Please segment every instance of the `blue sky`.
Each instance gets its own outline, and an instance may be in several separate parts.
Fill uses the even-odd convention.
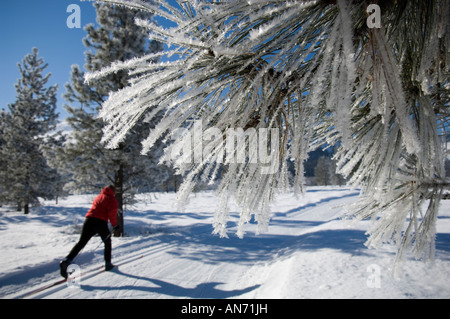
[[[48,65],[45,74],[50,72],[52,75],[49,80],[49,85],[58,84],[57,103],[61,118],[68,116],[62,106],[67,103],[61,96],[65,91],[64,84],[69,82],[70,77],[71,65],[77,64],[83,67],[85,46],[81,43],[86,34],[82,27],[91,22],[95,23],[95,10],[91,2],[75,0],[2,0],[0,8],[0,31],[1,36],[0,53],[0,109],[15,101],[16,93],[14,86],[20,77],[17,65],[27,53],[31,53],[33,47],[37,47],[40,55]],[[76,4],[80,6],[81,20],[81,28],[69,28],[66,22],[72,12],[67,12],[67,7],[71,4]]]
[[[68,115],[63,106],[67,103],[62,96],[66,91],[64,85],[70,81],[71,66],[76,64],[84,68],[84,53],[86,49],[81,41],[87,34],[83,27],[88,24],[96,22],[96,13],[92,1],[68,0],[1,0],[0,13],[0,109],[4,109],[16,99],[15,85],[20,76],[17,64],[21,63],[26,54],[31,53],[33,47],[39,48],[39,56],[49,65],[43,74],[52,73],[47,86],[58,84],[57,103],[60,119],[64,119]],[[68,28],[67,21],[74,11],[67,9],[72,3],[80,6],[81,28]],[[167,26],[173,26],[162,18],[156,17],[157,22]],[[172,0],[167,1],[174,4]]]

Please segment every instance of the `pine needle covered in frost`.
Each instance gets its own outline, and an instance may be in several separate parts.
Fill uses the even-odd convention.
[[[278,1],[268,0],[234,1],[158,1],[107,1],[112,3],[128,5],[149,11],[173,22],[177,26],[168,28],[156,25],[153,21],[136,21],[148,29],[150,38],[166,43],[169,49],[161,63],[151,64],[152,56],[115,64],[99,73],[89,75],[87,80],[120,70],[128,70],[134,77],[130,86],[118,92],[113,92],[103,106],[101,116],[109,123],[104,133],[104,139],[112,147],[118,144],[140,118],[150,118],[162,110],[166,114],[143,143],[144,152],[148,152],[159,138],[180,135],[166,150],[163,160],[170,160],[185,178],[179,193],[181,203],[185,202],[197,183],[208,181],[222,169],[218,191],[221,196],[214,224],[215,232],[227,236],[229,201],[233,198],[241,208],[238,235],[244,236],[244,225],[254,217],[261,231],[266,231],[270,218],[270,204],[278,191],[292,189],[298,194],[304,190],[303,164],[312,149],[325,145],[339,145],[339,151],[336,155],[339,170],[348,177],[350,182],[363,189],[362,199],[351,215],[360,219],[377,216],[368,244],[375,245],[392,240],[398,244],[402,256],[405,247],[413,246],[418,257],[433,244],[434,228],[440,197],[449,184],[445,178],[443,141],[449,136],[448,105],[448,43],[448,0],[436,1],[385,2],[381,8],[382,24],[380,29],[368,27],[365,3],[353,1]],[[229,149],[227,143],[232,137],[226,132],[239,129],[259,147],[244,143]],[[295,169],[294,176],[289,176],[287,161],[293,161]],[[247,155],[242,162],[234,160],[243,152]],[[210,134],[195,140],[199,133]],[[424,214],[421,206],[428,203]],[[265,136],[265,144],[257,139]]]

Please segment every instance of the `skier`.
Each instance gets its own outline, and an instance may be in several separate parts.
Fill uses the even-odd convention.
[[[115,197],[115,187],[111,185],[102,189],[101,194],[97,196],[93,202],[91,209],[87,212],[81,235],[79,241],[72,249],[67,257],[60,262],[60,268],[61,276],[67,279],[67,268],[78,254],[85,246],[94,235],[99,234],[104,244],[104,248],[105,270],[108,271],[114,268],[114,266],[111,262],[111,234],[108,228],[108,219],[115,230],[117,227],[117,217],[118,203]]]

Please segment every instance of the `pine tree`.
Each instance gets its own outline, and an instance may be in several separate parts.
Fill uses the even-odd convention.
[[[376,245],[390,240],[398,245],[400,259],[407,247],[413,247],[417,257],[432,256],[439,203],[444,189],[449,188],[444,169],[445,149],[443,145],[449,134],[449,39],[449,0],[381,1],[369,8],[370,1],[331,0],[305,1],[178,1],[176,6],[161,1],[162,7],[140,1],[107,0],[157,14],[174,22],[177,26],[166,30],[148,21],[139,21],[140,25],[148,29],[152,37],[171,46],[166,56],[179,56],[177,60],[157,64],[148,62],[149,57],[116,63],[86,77],[89,82],[126,69],[135,76],[131,86],[110,96],[102,107],[101,116],[108,122],[104,137],[110,147],[116,147],[138,118],[155,114],[154,106],[167,112],[143,144],[148,150],[162,134],[169,134],[183,128],[193,135],[196,121],[201,120],[204,129],[214,128],[224,132],[229,128],[272,128],[278,131],[278,142],[268,149],[278,167],[274,174],[260,174],[266,163],[253,163],[249,160],[245,163],[230,163],[219,190],[222,195],[214,225],[216,231],[225,236],[228,213],[228,199],[234,197],[242,207],[238,234],[243,236],[243,225],[254,215],[263,231],[270,220],[269,206],[276,192],[287,188],[287,160],[295,162],[294,193],[300,193],[304,190],[303,165],[309,151],[324,145],[338,145],[337,164],[339,172],[350,178],[349,182],[362,188],[363,198],[351,215],[360,219],[377,216],[367,245]],[[179,193],[181,203],[185,200],[197,181],[208,178],[222,162],[223,143],[218,143],[215,151],[201,161],[180,166],[180,170],[187,169],[187,175]],[[382,21],[374,21],[378,11]],[[150,71],[156,72],[149,76],[144,73]]]
[[[65,184],[69,182],[71,175],[59,168],[63,167],[61,166],[59,155],[67,141],[66,136],[63,130],[58,130],[58,125],[55,130],[46,135],[41,145],[41,149],[46,159],[49,166],[54,169],[57,174],[48,177],[52,177],[53,196],[57,205],[59,198],[69,195],[65,188]]]
[[[8,106],[9,113],[3,112],[0,131],[2,136],[1,140],[1,171],[0,175],[2,187],[0,196],[2,202],[17,204],[18,210],[23,208],[26,215],[29,211],[29,206],[38,203],[38,197],[53,198],[55,194],[55,181],[58,175],[56,171],[49,167],[41,148],[45,139],[45,135],[55,128],[57,118],[56,107],[56,96],[57,84],[50,87],[46,86],[51,74],[42,75],[47,66],[42,58],[38,58],[38,50],[33,48],[32,53],[25,56],[22,63],[18,65],[21,76],[16,85],[17,96],[16,101]]]
[[[72,181],[69,188],[80,191],[96,191],[109,184],[113,184],[116,189],[116,197],[119,203],[119,230],[115,235],[123,235],[123,208],[125,203],[131,201],[135,192],[153,190],[168,177],[165,168],[158,165],[161,149],[156,148],[154,152],[145,156],[140,154],[142,148],[140,141],[155,125],[142,119],[136,129],[137,134],[130,134],[116,147],[112,149],[106,149],[102,142],[103,120],[97,117],[100,106],[107,98],[109,93],[122,90],[129,85],[129,77],[126,71],[118,72],[87,85],[84,81],[84,74],[78,66],[73,66],[71,77],[71,83],[66,85],[67,91],[65,97],[69,102],[80,104],[81,107],[65,107],[70,115],[67,119],[74,132],[60,155],[61,160],[66,164],[66,171],[71,172]],[[90,72],[97,71],[115,61],[123,61],[146,54],[160,51],[162,47],[160,43],[155,41],[148,41],[148,36],[145,30],[134,23],[135,17],[143,19],[151,19],[152,14],[136,11],[130,11],[118,6],[95,4],[97,15],[98,28],[91,24],[85,27],[88,35],[83,41],[88,50],[85,53],[86,60],[85,69]]]
[[[317,185],[336,185],[341,186],[345,183],[344,179],[341,175],[337,173],[337,168],[336,161],[331,158],[332,154],[328,153],[324,153],[328,155],[321,156],[318,160],[314,170],[314,174]]]
[[[318,159],[317,164],[315,170],[314,169],[315,174],[315,178],[317,185],[331,185],[331,178],[330,174],[331,166],[331,161],[330,157],[322,156]]]

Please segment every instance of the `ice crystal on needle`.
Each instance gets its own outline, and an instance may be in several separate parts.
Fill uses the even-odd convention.
[[[449,38],[447,34],[449,1],[383,2],[381,28],[369,28],[366,21],[368,15],[364,3],[353,1],[283,1],[263,0],[241,1],[108,1],[146,10],[173,22],[171,27],[158,26],[152,21],[136,21],[148,29],[150,37],[167,44],[169,49],[161,54],[161,63],[152,63],[154,55],[115,64],[96,74],[90,74],[87,80],[124,69],[134,76],[130,86],[118,92],[113,92],[103,106],[101,115],[109,124],[104,133],[104,139],[111,146],[117,145],[140,118],[151,118],[161,110],[166,114],[143,143],[144,152],[150,151],[153,144],[161,137],[170,138],[176,132],[184,132],[185,136],[193,138],[200,123],[203,131],[212,134],[201,139],[211,152],[194,160],[195,154],[201,154],[193,142],[191,160],[179,159],[190,151],[180,152],[179,138],[167,148],[165,159],[170,159],[186,179],[179,193],[181,201],[185,201],[197,182],[209,180],[222,169],[218,191],[221,195],[214,224],[215,231],[226,237],[229,201],[232,197],[241,207],[238,235],[244,235],[244,225],[253,217],[264,232],[270,220],[270,203],[278,191],[292,187],[298,193],[304,189],[303,163],[312,149],[325,145],[338,145],[340,150],[336,156],[339,170],[355,185],[362,187],[363,197],[351,215],[360,219],[378,215],[368,243],[374,245],[391,240],[404,247],[413,245],[418,256],[433,245],[433,231],[442,192],[449,184],[443,168],[446,155],[444,145],[449,133],[448,106]],[[261,129],[267,129],[267,143],[255,151],[250,144],[234,148],[235,155],[242,151],[247,151],[245,161],[226,161],[228,130],[243,129],[245,139],[253,139],[253,131],[259,138]],[[286,165],[289,160],[294,162],[295,171],[291,177]],[[268,163],[275,168],[268,174],[261,173]],[[262,161],[260,155],[265,152],[271,161]],[[270,136],[270,129],[277,133]]]

